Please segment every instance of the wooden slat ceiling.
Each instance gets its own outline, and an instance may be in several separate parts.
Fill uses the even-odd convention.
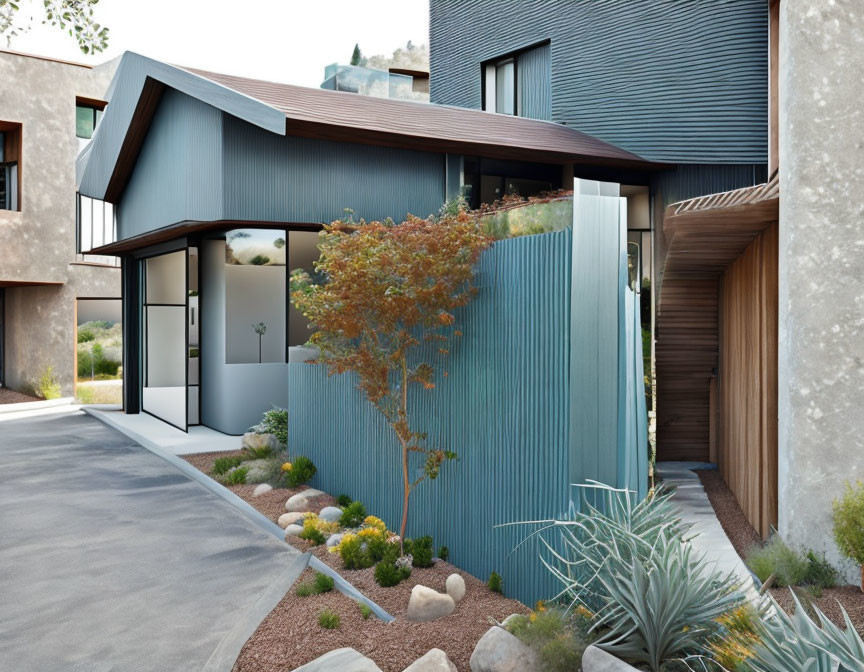
[[[431,151],[448,152],[553,163],[579,163],[649,169],[663,167],[615,146],[561,124],[456,107],[380,98],[349,93],[274,83],[188,68],[182,69],[260,101],[286,113],[287,134]]]
[[[659,460],[684,460],[709,461],[709,444],[710,386],[719,364],[719,284],[722,273],[747,247],[750,243],[778,217],[779,184],[776,177],[766,184],[697,198],[670,205],[664,214],[663,233],[667,244],[658,299],[656,356],[657,378],[657,447]]]

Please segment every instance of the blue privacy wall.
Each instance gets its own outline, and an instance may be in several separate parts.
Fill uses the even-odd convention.
[[[574,244],[583,238],[570,230],[499,241],[482,256],[478,270],[476,299],[456,317],[464,334],[447,359],[448,378],[439,377],[435,391],[415,391],[411,413],[417,428],[428,432],[430,443],[457,452],[458,461],[445,464],[437,481],[424,481],[412,494],[408,536],[434,535],[436,545],[448,545],[452,563],[485,580],[493,569],[503,575],[507,594],[528,603],[555,595],[557,587],[538,559],[539,546],[533,541],[512,552],[530,529],[496,525],[555,517],[566,511],[571,497],[572,476],[605,480],[644,493],[647,476],[647,429],[641,369],[638,303],[621,282],[620,264],[625,263],[617,190],[605,203],[591,204],[591,196],[577,197],[575,209],[593,204],[602,220],[590,233],[598,244]],[[352,374],[328,378],[324,367],[289,363],[289,451],[311,457],[319,469],[312,484],[335,494],[348,493],[397,530],[401,516],[401,455],[390,429],[357,388]],[[601,279],[594,294],[573,290],[577,280],[593,274]],[[578,332],[594,332],[597,348],[583,351],[583,336],[574,339],[574,323]],[[573,415],[573,396],[592,404],[590,413]],[[604,352],[599,367],[597,346]],[[577,225],[587,226],[584,213]]]

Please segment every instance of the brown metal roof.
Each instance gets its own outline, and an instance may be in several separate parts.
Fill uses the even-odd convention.
[[[260,101],[285,113],[288,134],[430,151],[475,154],[489,157],[553,163],[579,163],[647,169],[660,166],[636,155],[561,124],[462,108],[365,96],[356,94],[261,81],[189,68],[182,69]]]

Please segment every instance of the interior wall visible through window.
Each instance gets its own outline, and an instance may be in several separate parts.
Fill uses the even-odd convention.
[[[21,140],[22,133],[20,124],[0,121],[0,210],[20,210],[20,199],[21,191],[20,176]]]

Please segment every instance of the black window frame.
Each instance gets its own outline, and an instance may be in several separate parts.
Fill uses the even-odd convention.
[[[514,114],[507,116],[520,116],[519,103],[519,61],[520,57],[527,52],[546,46],[551,45],[551,39],[546,39],[481,62],[481,109],[488,112],[487,99],[486,72],[488,67],[492,66],[496,67],[496,74],[498,67],[506,64],[512,60],[513,64],[513,94],[514,98],[513,103]],[[497,100],[495,113],[508,114],[497,111]],[[496,95],[497,93],[497,83],[496,85]]]
[[[104,112],[104,105],[76,100],[75,127],[76,137],[83,140],[90,140],[94,134]],[[78,109],[86,109],[92,111],[92,127],[89,136],[83,136],[78,134]]]

